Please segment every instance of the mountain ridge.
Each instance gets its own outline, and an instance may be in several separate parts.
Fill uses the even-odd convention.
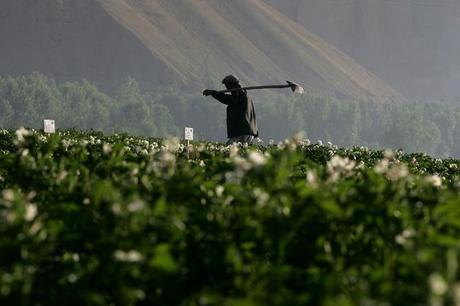
[[[0,58],[0,74],[26,74],[28,69],[40,71],[59,80],[86,78],[104,86],[115,83],[124,76],[130,76],[138,80],[142,87],[149,89],[155,86],[175,85],[188,90],[196,90],[221,79],[225,74],[236,73],[245,84],[283,82],[288,79],[301,83],[311,92],[358,100],[376,99],[384,101],[404,99],[399,93],[360,66],[349,57],[290,19],[263,1],[258,0],[212,1],[195,0],[185,1],[145,0],[141,1],[123,0],[63,0],[57,1],[45,0],[31,5],[23,0],[19,0],[4,10],[16,17],[26,10],[33,13],[25,17],[25,26],[10,18],[3,19],[9,30],[0,30],[0,37],[12,43],[7,46],[0,47],[0,51],[13,55],[10,61]],[[39,37],[35,44],[19,37]],[[33,20],[44,28],[31,26]],[[38,52],[31,52],[37,50],[37,44],[42,49]],[[14,53],[15,49],[21,49],[18,55]],[[58,76],[65,70],[65,77]],[[14,62],[20,63],[16,68]]]

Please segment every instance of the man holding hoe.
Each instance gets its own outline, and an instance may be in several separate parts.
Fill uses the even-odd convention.
[[[253,139],[258,136],[258,132],[255,112],[252,99],[247,95],[247,91],[241,87],[238,78],[230,74],[229,76],[225,77],[222,82],[230,93],[231,94],[208,89],[204,90],[203,95],[207,96],[211,95],[214,98],[227,106],[227,135],[229,139],[227,145],[235,143],[252,144]]]
[[[255,112],[252,99],[247,94],[247,90],[274,88],[290,88],[293,92],[302,94],[304,90],[302,87],[295,83],[287,81],[287,85],[272,85],[245,87],[241,87],[239,79],[233,75],[229,75],[224,78],[222,82],[227,89],[222,91],[218,91],[206,89],[202,92],[204,96],[211,96],[227,106],[227,132],[229,140],[227,141],[227,145],[235,143],[252,144],[254,137],[258,137],[258,132]],[[229,92],[231,94],[225,94]]]

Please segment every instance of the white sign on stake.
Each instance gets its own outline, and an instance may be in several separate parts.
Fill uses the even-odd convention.
[[[51,120],[45,119],[44,122],[44,132],[47,133],[55,133],[55,120]]]
[[[185,140],[193,141],[193,128],[187,127],[185,127]]]

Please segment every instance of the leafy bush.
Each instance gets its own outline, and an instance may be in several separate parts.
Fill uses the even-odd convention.
[[[20,129],[16,131],[0,130],[0,305],[41,305],[75,304],[92,305],[420,305],[457,303],[460,290],[458,263],[460,254],[459,161],[434,159],[424,154],[404,154],[400,151],[372,151],[365,148],[338,148],[332,145],[311,144],[300,136],[275,145],[243,147],[199,142],[188,147],[176,139],[155,139],[65,131],[50,136],[31,130]]]

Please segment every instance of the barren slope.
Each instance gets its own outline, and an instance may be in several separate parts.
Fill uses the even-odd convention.
[[[9,43],[0,45],[0,74],[18,74],[38,70],[59,79],[80,79],[85,77],[105,86],[116,83],[121,77],[129,75],[135,78],[145,87],[174,82],[188,88],[197,90],[210,81],[217,81],[229,73],[235,73],[247,84],[278,82],[290,79],[304,84],[307,90],[349,98],[362,99],[375,98],[384,100],[401,98],[399,94],[360,66],[347,56],[309,32],[303,27],[260,0],[44,0],[31,2],[25,0],[1,1],[0,39]]]
[[[385,98],[399,98],[398,94],[354,62],[348,57],[261,1],[257,0],[237,0],[233,1],[201,0],[182,1],[160,0],[133,1],[129,0],[98,0],[105,9],[117,20],[136,35],[149,49],[155,57],[159,58],[171,68],[185,83],[194,82],[199,84],[210,79],[218,79],[230,72],[236,73],[247,83],[282,81],[286,79],[293,79],[303,83],[311,91],[332,93],[338,96],[365,99],[369,97]]]
[[[15,75],[28,74],[34,71],[39,71],[60,81],[88,79],[95,82],[104,88],[110,90],[114,88],[123,76],[133,76],[145,85],[170,81],[167,67],[158,59],[152,56],[149,51],[135,35],[118,23],[94,0],[42,0],[38,1],[22,0],[0,0],[0,75]]]
[[[460,101],[460,58],[460,1],[440,0],[436,1],[422,0],[357,0],[335,1],[311,0],[263,0],[285,14],[353,58],[361,65],[370,70],[407,97],[423,100],[443,100]]]

